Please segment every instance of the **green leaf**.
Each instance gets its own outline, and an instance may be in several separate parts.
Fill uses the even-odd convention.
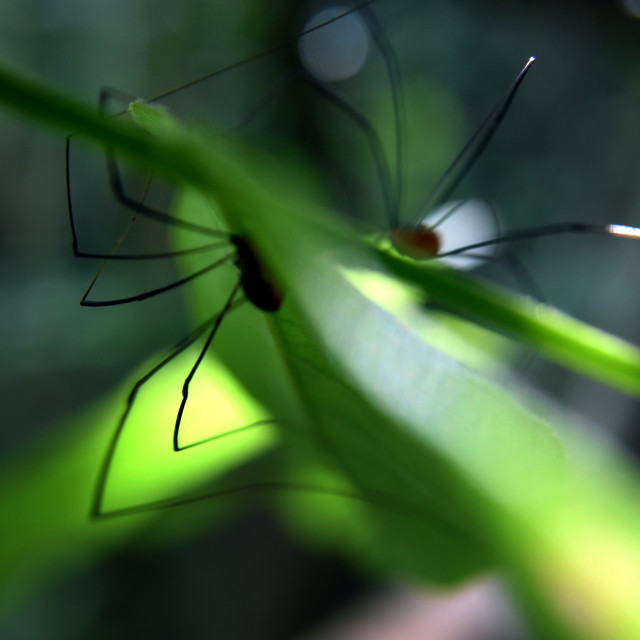
[[[310,461],[290,470],[302,500],[311,500],[311,491],[303,491],[303,480],[317,472],[335,484],[332,524],[344,523],[349,552],[380,569],[426,581],[458,579],[493,565],[509,574],[542,637],[634,639],[640,636],[640,619],[636,599],[640,589],[640,526],[638,477],[620,455],[592,437],[574,420],[519,384],[471,367],[480,358],[459,357],[462,335],[416,305],[415,285],[461,312],[520,339],[527,339],[561,360],[636,393],[637,352],[599,334],[594,351],[587,352],[591,330],[544,312],[531,316],[531,305],[445,271],[417,266],[373,249],[327,211],[300,193],[295,170],[226,138],[187,129],[139,104],[134,108],[139,121],[143,113],[153,119],[154,135],[99,119],[83,107],[0,72],[0,97],[28,115],[83,133],[164,176],[197,189],[230,230],[245,237],[285,291],[285,305],[270,321],[284,365],[282,388],[296,391],[292,402],[287,391],[264,395],[264,411],[278,417],[283,407],[299,414],[282,429],[282,455]],[[0,501],[3,521],[13,521],[16,529],[2,549],[14,577],[20,573],[12,558],[25,539],[34,564],[69,547],[68,539],[114,544],[139,518],[118,520],[91,534],[84,513],[92,477],[108,438],[104,434],[89,448],[84,436],[71,435],[64,446],[14,472]],[[63,497],[46,521],[55,523],[40,529],[27,514],[42,512],[42,485],[46,476],[53,479],[46,489]],[[309,529],[320,527],[327,509],[318,510],[319,518],[298,524]],[[198,316],[206,290],[193,293],[191,305]],[[349,500],[362,505],[341,518],[339,511]],[[358,497],[338,497],[353,487]],[[29,483],[24,469],[37,469]],[[106,411],[105,425],[115,423]],[[589,366],[589,352],[598,362]]]

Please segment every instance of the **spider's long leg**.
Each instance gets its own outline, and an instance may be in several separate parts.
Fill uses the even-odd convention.
[[[405,130],[404,121],[404,107],[399,66],[395,52],[374,13],[368,5],[361,6],[361,14],[383,60],[386,69],[391,91],[395,136],[394,162],[392,167],[387,159],[378,133],[369,119],[352,104],[343,97],[327,82],[321,80],[308,71],[303,71],[303,78],[319,93],[347,116],[365,135],[375,166],[390,228],[398,227],[401,207],[403,172],[403,159]]]
[[[231,292],[225,305],[217,317],[201,351],[184,382],[182,390],[182,400],[177,414],[173,437],[173,447],[174,451],[178,451],[195,446],[210,439],[205,440],[191,444],[185,447],[180,447],[179,442],[179,431],[182,418],[188,399],[190,384],[197,370],[204,358],[224,318],[234,305],[234,300],[241,286],[241,282],[239,280]]]
[[[468,251],[488,246],[496,245],[502,243],[570,233],[586,233],[618,236],[640,240],[640,228],[614,224],[600,225],[577,222],[565,222],[546,225],[539,227],[508,232],[498,237],[479,242],[438,254],[434,257],[438,258],[462,254]]]
[[[127,195],[125,192],[121,176],[113,153],[109,150],[106,151],[108,169],[110,178],[110,185],[116,199],[125,207],[133,210],[149,218],[173,227],[197,233],[206,236],[218,238],[224,238],[229,237],[227,233],[223,231],[194,223],[171,215],[158,209],[149,206]]]
[[[507,112],[524,78],[536,59],[532,55],[509,88],[470,139],[465,145],[439,180],[431,193],[420,207],[413,223],[414,225],[418,225],[426,213],[447,201],[473,166],[492,138]]]
[[[393,504],[388,498],[384,504],[378,505],[372,498],[364,496],[356,492],[316,486],[313,485],[274,480],[276,481],[257,481],[242,485],[195,494],[180,496],[112,510],[92,512],[92,519],[109,519],[189,505],[216,498],[229,497],[240,494],[261,492],[281,492],[304,493],[335,497],[387,508],[403,515],[416,517],[413,513],[404,512],[399,506]],[[249,427],[258,426],[262,423],[257,423]]]
[[[105,265],[100,269],[85,292],[80,302],[81,306],[99,307],[120,305],[136,301],[141,301],[156,296],[185,284],[224,264],[228,263],[235,258],[235,253],[231,253],[195,272],[185,277],[166,285],[135,295],[122,298],[106,300],[86,300],[89,294],[103,270]]]
[[[121,174],[117,165],[113,151],[107,147],[106,152],[107,165],[111,188],[116,198],[123,206],[151,219],[182,229],[213,237],[227,237],[225,232],[202,225],[195,224],[146,205],[143,197],[142,201],[126,194],[123,183]],[[100,93],[99,102],[99,112],[108,118],[107,110],[109,102],[115,97],[120,100],[131,101],[131,97],[111,88],[103,88]]]
[[[400,67],[396,53],[380,23],[369,5],[362,6],[362,13],[369,27],[370,31],[385,64],[391,92],[395,134],[395,162],[394,173],[395,177],[394,204],[389,221],[391,229],[397,227],[400,223],[399,217],[402,210],[402,202],[404,171],[404,157],[406,130],[406,121]]]
[[[307,71],[299,69],[281,76],[268,90],[263,97],[242,120],[238,128],[246,125],[259,113],[273,96],[294,80],[296,76],[300,78],[323,97],[346,115],[364,134],[374,163],[384,203],[384,207],[392,227],[398,224],[398,205],[399,193],[397,182],[386,158],[380,138],[375,128],[369,119],[351,103],[338,93],[325,82],[320,81]]]
[[[345,9],[336,15],[299,33],[285,41],[270,48],[257,53],[235,62],[217,70],[166,91],[148,100],[148,102],[157,102],[177,93],[206,81],[214,77],[227,73],[249,64],[265,56],[271,55],[295,45],[302,36],[317,31],[328,25],[337,21],[346,16],[364,9],[371,4],[374,0],[359,0],[353,2],[350,8]]]
[[[365,134],[376,169],[386,212],[392,227],[397,226],[398,220],[397,199],[396,188],[390,167],[385,156],[379,135],[370,120],[343,97],[339,95],[325,83],[318,80],[308,73],[304,73],[305,80],[320,94],[346,115]]]
[[[113,153],[107,149],[107,162],[111,187],[115,196],[123,206],[133,209],[150,218],[176,227],[197,232],[214,237],[222,237],[226,235],[218,230],[177,218],[155,208],[146,205],[127,195],[124,189],[122,180]],[[373,0],[364,0],[358,2],[354,2],[353,6],[342,11],[337,15],[298,34],[294,37],[280,44],[198,78],[153,97],[147,102],[156,102],[217,76],[249,64],[258,59],[286,48],[296,43],[301,36],[313,32],[350,14],[359,11],[365,11]],[[132,97],[120,91],[105,87],[100,94],[100,110],[104,113],[109,100],[115,95],[121,100],[128,100]],[[120,115],[125,112],[121,112],[113,115]]]
[[[404,132],[404,116],[399,67],[394,51],[377,19],[366,2],[358,7],[384,61],[392,92],[396,148],[395,153],[395,163],[392,169],[387,159],[378,133],[369,119],[351,103],[337,92],[329,83],[319,79],[301,66],[282,75],[269,87],[265,94],[242,120],[238,128],[243,126],[253,119],[276,94],[284,89],[297,76],[347,116],[364,134],[374,162],[390,227],[399,225],[400,199],[402,191]],[[349,13],[344,11],[336,17],[304,31],[298,38],[302,38],[309,33]]]
[[[116,242],[109,253],[89,252],[80,249],[78,235],[76,229],[73,207],[70,174],[70,144],[72,136],[67,136],[65,148],[65,168],[66,186],[67,206],[72,239],[72,247],[75,256],[81,258],[96,258],[108,260],[141,260],[170,258],[217,249],[227,243],[220,242],[212,243],[189,249],[148,254],[120,254],[114,253],[129,231],[136,218],[137,214],[141,211],[140,207],[145,205],[139,202],[134,209],[134,213],[124,232]],[[145,193],[148,189],[149,183],[146,184]]]
[[[116,247],[107,253],[91,251],[80,249],[73,206],[71,182],[71,140],[77,134],[70,134],[65,141],[65,173],[67,206],[72,239],[72,248],[76,257],[89,258],[100,258],[110,260],[140,260],[170,258],[188,254],[207,251],[218,247],[218,243],[211,243],[184,250],[145,254],[116,254],[115,250],[122,241],[130,229],[138,214],[162,223],[210,237],[221,238],[226,238],[227,234],[219,230],[196,224],[176,217],[149,206],[144,203],[151,184],[151,176],[147,181],[142,199],[134,199],[125,193],[121,176],[113,153],[110,149],[106,149],[107,164],[111,188],[117,200],[125,207],[133,211],[133,215],[128,227],[116,243]],[[131,97],[115,89],[103,89],[100,94],[99,103],[99,111],[106,117],[116,117],[126,112],[122,112],[106,116],[108,102],[115,96],[120,100],[129,101]]]
[[[158,372],[195,342],[213,323],[218,323],[222,311],[209,319],[176,344],[169,354],[139,379],[135,383],[128,396],[125,409],[112,436],[101,466],[95,488],[92,505],[91,514],[93,518],[102,517],[102,503],[106,484],[117,445],[139,390]]]

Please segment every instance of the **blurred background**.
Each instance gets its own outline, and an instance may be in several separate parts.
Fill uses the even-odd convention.
[[[485,198],[495,207],[502,232],[561,221],[640,224],[640,8],[631,1],[446,1],[376,0],[372,5],[398,59],[407,116],[400,218],[409,221],[439,176],[500,97],[530,55],[538,58],[502,127],[455,196]],[[199,534],[194,541],[144,555],[128,547],[91,569],[48,585],[11,611],[0,627],[4,638],[110,637],[339,638],[378,637],[349,623],[331,623],[332,635],[316,631],[344,601],[375,596],[375,612],[402,611],[384,638],[519,638],[503,605],[476,604],[502,601],[493,581],[458,593],[472,629],[434,631],[434,613],[456,601],[428,600],[350,568],[341,560],[304,551],[285,537],[269,515],[258,510],[234,523],[228,530]],[[112,391],[137,364],[182,336],[189,326],[179,295],[138,308],[81,309],[77,303],[99,266],[73,257],[67,219],[63,138],[1,111],[0,182],[2,341],[0,456],[8,463],[29,455],[55,434],[56,424]],[[28,0],[0,6],[0,58],[3,64],[94,105],[102,87],[114,87],[131,96],[149,98],[293,38],[320,5],[279,0],[268,3],[149,0]],[[161,101],[179,114],[226,129],[282,158],[308,167],[311,190],[364,230],[386,230],[389,220],[369,150],[356,126],[296,75],[296,49],[286,47]],[[640,300],[634,291],[640,264],[639,242],[584,234],[521,242],[511,247],[548,302],[577,317],[639,345]],[[544,391],[553,395],[635,453],[639,442],[637,402],[540,360],[522,356],[515,366]],[[74,204],[87,248],[107,252],[128,220],[109,192],[103,159],[74,142],[72,173]],[[388,156],[393,156],[392,100],[395,94],[379,52],[372,48],[360,73],[334,84],[379,130]],[[171,277],[171,265],[160,275],[151,267],[111,269],[105,280],[113,296],[143,289],[151,280]],[[491,268],[482,273],[516,289],[523,288],[507,269]],[[496,611],[484,630],[473,611]],[[138,241],[155,247],[160,238],[152,234]]]

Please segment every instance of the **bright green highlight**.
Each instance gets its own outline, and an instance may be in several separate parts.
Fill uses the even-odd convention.
[[[278,436],[272,424],[261,424],[247,429],[243,428],[270,417],[220,363],[210,356],[204,360],[190,386],[189,399],[181,421],[179,444],[185,449],[176,453],[172,447],[173,432],[186,373],[197,357],[199,350],[192,347],[157,373],[140,391],[120,439],[107,484],[103,509],[107,512],[187,495],[206,480],[218,479],[241,464],[267,452],[275,446]],[[199,446],[188,448],[190,444],[216,438]],[[152,365],[148,362],[140,371],[147,371]]]
[[[496,334],[468,321],[443,313],[437,314],[438,322],[423,323],[424,314],[421,309],[415,307],[424,300],[424,294],[418,287],[398,286],[397,280],[378,271],[359,269],[344,269],[342,273],[352,286],[388,312],[400,316],[409,316],[415,330],[425,332],[422,339],[434,342],[450,356],[476,369],[486,372],[500,373],[505,371],[505,360],[509,357],[512,344]]]
[[[640,352],[637,347],[568,316],[554,308],[462,276],[462,274],[435,263],[420,263],[400,256],[395,252],[381,250],[379,254],[386,265],[397,275],[414,283],[426,293],[452,309],[537,349],[547,357],[566,367],[633,395],[640,395]]]

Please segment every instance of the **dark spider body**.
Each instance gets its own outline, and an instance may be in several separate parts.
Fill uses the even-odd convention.
[[[256,254],[253,248],[245,238],[235,235],[230,235],[230,242],[236,247],[236,256],[234,262],[241,274],[240,282],[247,299],[262,311],[269,312],[276,312],[282,304],[283,294],[281,290]]]

